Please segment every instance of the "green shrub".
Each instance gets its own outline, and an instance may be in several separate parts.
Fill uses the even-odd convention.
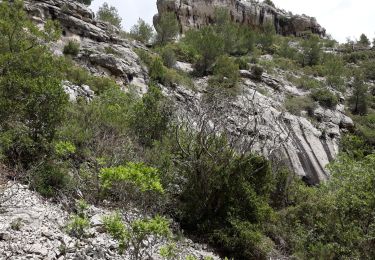
[[[375,251],[372,245],[373,241],[369,239],[375,231],[372,221],[374,217],[374,203],[373,184],[375,180],[375,159],[372,154],[360,160],[343,155],[338,160],[329,166],[332,177],[327,182],[316,187],[307,187],[301,184],[295,185],[289,196],[289,200],[292,206],[280,212],[280,225],[278,229],[283,236],[290,249],[296,256],[306,259],[328,259],[345,258],[372,259],[375,255]]]
[[[145,44],[149,43],[150,42],[152,38],[154,33],[153,31],[153,27],[148,24],[143,20],[139,18],[139,19],[136,25],[133,26],[130,30],[130,36],[135,39]]]
[[[334,109],[338,103],[338,99],[336,95],[332,92],[330,90],[323,88],[322,88],[314,90],[311,94],[311,96],[315,101],[319,102],[320,105],[324,107]]]
[[[161,56],[163,60],[164,65],[169,68],[173,68],[175,66],[177,59],[176,61],[176,56],[174,51],[173,50],[173,49],[168,46],[165,46],[161,51]]]
[[[122,55],[118,52],[118,51],[113,48],[109,46],[108,46],[104,48],[105,53],[107,54],[111,54],[118,57]]]
[[[255,65],[251,68],[251,71],[254,79],[260,81],[262,80],[262,77],[264,70],[262,67]]]
[[[315,105],[313,100],[309,97],[301,97],[297,96],[299,97],[291,97],[287,99],[285,103],[285,107],[289,113],[299,116],[301,116],[301,112],[303,111],[307,111],[310,116],[312,116]]]
[[[41,159],[49,156],[56,130],[64,119],[64,112],[68,102],[68,98],[60,84],[63,79],[62,70],[62,65],[57,58],[50,53],[46,46],[38,45],[42,41],[47,43],[53,40],[57,40],[60,32],[55,22],[47,21],[44,30],[40,30],[35,24],[30,21],[24,10],[22,1],[1,1],[0,6],[0,40],[1,44],[0,53],[0,65],[3,69],[0,76],[0,144],[5,163],[14,166],[29,168]]]
[[[297,87],[306,90],[312,90],[317,89],[322,87],[322,83],[319,81],[313,78],[306,76],[302,76],[296,80]]]
[[[141,100],[137,102],[132,108],[131,114],[128,119],[130,128],[138,138],[139,142],[143,145],[150,147],[153,145],[154,141],[160,140],[166,132],[171,118],[171,107],[167,103],[167,101],[159,88],[151,84],[147,93],[143,96]]]
[[[155,28],[157,32],[156,38],[156,42],[162,45],[167,44],[165,43],[171,42],[176,38],[180,30],[176,15],[174,12],[165,12],[157,19],[156,23]]]
[[[139,260],[144,259],[145,253],[150,251],[156,242],[158,242],[163,239],[168,238],[171,234],[169,227],[169,223],[166,219],[159,216],[149,219],[142,219],[136,220],[131,223],[129,228],[126,228],[125,224],[123,223],[119,214],[117,213],[103,218],[103,222],[106,229],[109,234],[115,239],[119,241],[119,250],[121,254],[128,249],[130,250],[131,259]]]
[[[65,55],[77,56],[79,54],[80,48],[80,43],[74,40],[71,40],[64,46],[63,53]]]
[[[302,44],[303,53],[300,57],[300,61],[302,66],[310,66],[317,65],[320,63],[322,54],[321,49],[319,37],[314,35],[311,35],[308,40],[303,41]]]
[[[220,248],[224,254],[240,259],[248,259],[250,252],[257,252],[259,257],[265,255],[267,250],[262,250],[263,239],[243,240],[245,234],[252,232],[261,234],[260,226],[274,213],[267,203],[267,199],[273,187],[272,174],[266,159],[250,154],[237,154],[229,147],[225,137],[212,135],[201,131],[199,135],[180,133],[178,142],[181,147],[174,160],[174,164],[179,170],[184,181],[179,195],[178,206],[178,217],[184,229],[198,234]],[[249,223],[249,229],[243,229],[238,225],[248,225],[244,223]]]
[[[57,195],[61,191],[67,188],[70,182],[70,177],[66,169],[60,165],[53,162],[45,162],[41,165],[32,170],[31,177],[31,187],[33,188],[42,195],[47,197],[51,197]]]
[[[249,57],[239,57],[241,58],[237,58],[236,57],[235,62],[238,66],[240,70],[249,70],[250,68],[249,64],[250,60]]]
[[[92,0],[77,0],[77,1],[86,5],[91,5]]]
[[[211,79],[214,81],[209,84],[213,85],[219,85],[220,87],[229,88],[235,87],[239,79],[239,68],[238,66],[230,57],[226,56],[223,56],[219,57],[215,64],[213,72],[213,78]]]
[[[84,200],[80,200],[76,202],[76,207],[77,213],[70,216],[70,219],[66,227],[67,232],[72,236],[79,238],[81,238],[85,236],[90,226],[90,222],[87,214],[87,210],[89,206]]]
[[[164,78],[166,69],[163,64],[163,60],[158,57],[155,57],[150,65],[149,70],[149,74],[151,79],[157,82],[162,83],[163,83]]]
[[[118,28],[121,28],[121,24],[122,20],[116,8],[112,6],[109,6],[108,3],[104,2],[102,6],[100,6],[98,11],[96,15],[98,19],[102,21],[107,22]]]
[[[199,75],[207,75],[211,71],[215,61],[220,56],[224,53],[224,42],[221,36],[211,27],[207,26],[199,30],[189,30],[186,35],[183,41],[189,45],[197,51],[198,55],[198,61],[194,64],[196,73]]]

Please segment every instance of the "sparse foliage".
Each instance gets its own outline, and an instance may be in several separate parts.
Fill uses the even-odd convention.
[[[99,9],[97,13],[97,15],[98,19],[102,21],[107,22],[118,28],[121,28],[121,24],[122,20],[116,8],[112,6],[109,6],[108,3],[105,2]]]

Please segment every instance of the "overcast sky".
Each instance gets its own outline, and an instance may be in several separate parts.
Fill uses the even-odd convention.
[[[345,42],[347,37],[358,38],[361,33],[364,33],[371,39],[375,37],[375,0],[272,0],[276,5],[286,10],[291,11],[296,14],[305,14],[316,17],[319,23],[326,28],[328,33],[341,42]],[[116,7],[123,19],[123,27],[127,30],[136,23],[139,17],[152,24],[152,17],[157,12],[156,5],[156,0],[94,0],[92,6],[95,11],[105,2]]]

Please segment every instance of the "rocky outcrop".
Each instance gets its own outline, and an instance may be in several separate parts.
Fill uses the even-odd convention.
[[[80,239],[70,236],[66,231],[66,227],[69,220],[69,213],[60,205],[49,202],[36,193],[30,190],[25,186],[18,184],[9,182],[0,184],[0,259],[19,260],[29,259],[38,260],[50,260],[57,259],[61,260],[80,259],[104,259],[111,260],[130,259],[130,256],[126,254],[122,255],[118,254],[118,243],[111,238],[104,230],[102,222],[102,217],[112,213],[108,209],[91,206],[88,211],[90,222],[90,227],[87,231],[87,236]],[[182,239],[176,242],[176,247],[179,255],[178,258],[184,259],[188,255],[194,256],[201,260],[205,257],[211,257],[215,260],[219,258],[209,251],[202,249],[207,246],[196,244],[188,239]],[[151,253],[152,259],[159,260],[163,259],[158,253],[160,247],[164,245],[160,243],[156,245]],[[126,219],[133,219],[135,214],[127,212]],[[0,178],[3,173],[0,170]]]
[[[93,12],[86,6],[75,1],[65,0],[25,0],[25,8],[32,20],[42,27],[48,19],[57,20],[62,28],[63,35],[59,41],[51,45],[51,49],[58,55],[62,55],[62,51],[65,45],[72,40],[77,41],[80,45],[80,54],[74,59],[78,64],[86,68],[93,74],[99,76],[114,76],[119,84],[123,86],[131,84],[138,86],[144,92],[146,88],[146,83],[148,79],[147,72],[140,64],[139,58],[133,50],[135,48],[143,48],[136,43],[129,41],[120,37],[118,29],[110,24],[96,20]]]
[[[240,71],[243,78],[239,90],[240,94],[233,98],[220,97],[219,103],[212,106],[207,104],[205,96],[208,78],[199,79],[195,81],[196,91],[189,90],[182,86],[171,88],[162,87],[165,94],[175,101],[179,109],[178,113],[183,121],[188,116],[190,122],[198,119],[203,115],[207,115],[211,126],[218,130],[226,133],[239,150],[260,153],[274,161],[276,165],[286,165],[310,184],[316,184],[329,178],[329,173],[325,168],[337,155],[339,151],[338,146],[342,133],[353,127],[353,121],[344,114],[344,107],[339,104],[335,110],[321,108],[318,104],[313,116],[309,121],[308,117],[296,116],[285,111],[283,103],[288,95],[301,96],[309,94],[300,90],[281,76],[277,77],[264,74],[261,82],[252,79],[251,71]]]
[[[202,26],[213,23],[215,19],[215,8],[220,7],[227,8],[233,21],[252,27],[259,27],[271,22],[275,27],[277,33],[284,35],[289,35],[302,36],[308,31],[321,36],[325,36],[325,29],[318,24],[315,18],[309,17],[305,15],[294,15],[289,12],[275,8],[266,4],[250,0],[158,0],[157,5],[159,14],[154,17],[154,23],[157,23],[159,16],[168,11],[175,12],[181,27],[181,31],[184,32],[190,28],[199,28]]]

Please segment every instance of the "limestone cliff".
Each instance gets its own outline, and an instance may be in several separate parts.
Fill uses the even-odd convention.
[[[315,18],[304,15],[294,15],[289,12],[275,8],[266,4],[257,2],[250,0],[158,0],[157,5],[159,14],[154,17],[154,23],[157,23],[159,15],[167,11],[175,12],[180,24],[182,33],[191,28],[197,28],[214,22],[214,18],[215,8],[219,7],[223,7],[228,9],[232,20],[245,25],[256,27],[260,27],[267,23],[273,23],[277,33],[284,35],[291,35],[300,36],[307,32],[305,31],[310,31],[321,36],[325,36],[325,29],[318,24]]]

